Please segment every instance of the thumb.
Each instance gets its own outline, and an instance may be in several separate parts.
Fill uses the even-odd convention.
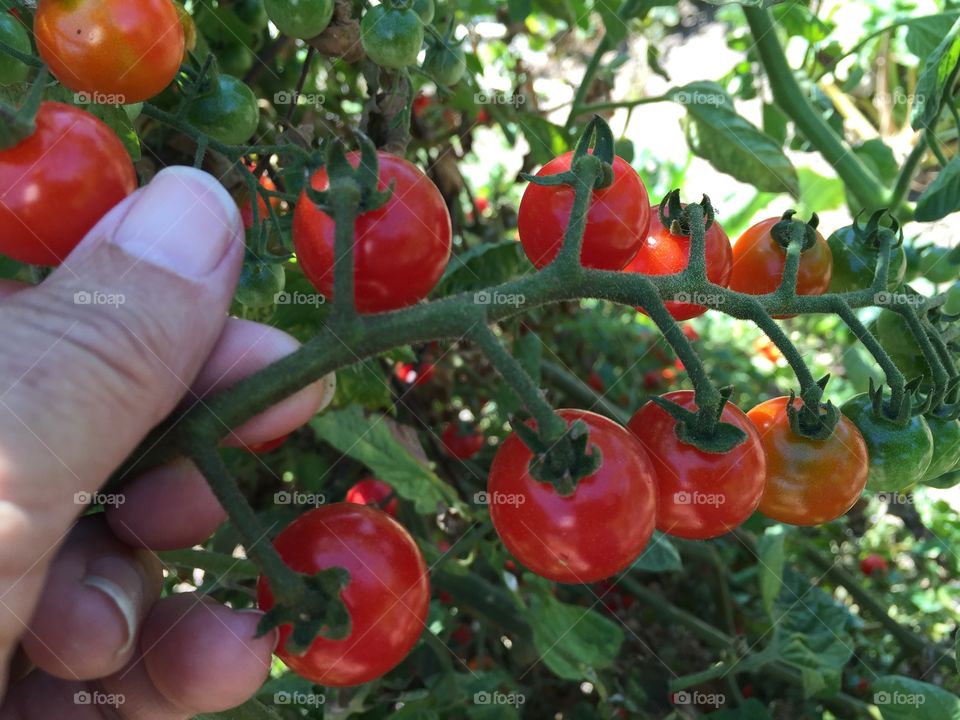
[[[152,427],[175,407],[210,352],[223,327],[243,256],[242,227],[235,203],[214,178],[198,170],[177,167],[162,171],[150,184],[122,202],[100,221],[60,268],[38,287],[23,290],[0,305],[0,579],[16,579],[46,556],[81,509],[82,502],[121,462]],[[0,605],[0,648],[3,641],[3,612],[9,598]]]

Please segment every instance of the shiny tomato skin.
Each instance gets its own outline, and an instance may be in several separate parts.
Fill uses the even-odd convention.
[[[380,677],[400,663],[417,642],[427,618],[430,591],[427,567],[417,545],[406,529],[383,512],[363,505],[338,503],[319,507],[302,515],[280,533],[275,541],[275,547],[285,562],[296,571],[309,574],[332,567],[344,567],[352,578],[340,595],[351,617],[351,634],[341,641],[318,637],[303,655],[293,656],[284,649],[291,632],[290,625],[280,627],[280,641],[276,654],[288,667],[299,675],[321,685],[338,687],[358,685]],[[274,600],[266,579],[261,576],[257,588],[258,606],[265,611],[273,608]]]
[[[59,264],[109,210],[137,188],[137,177],[131,161],[121,141],[106,124],[83,110],[58,102],[43,102],[37,114],[35,133],[11,148],[0,151],[0,253],[24,263],[53,266]]]
[[[589,431],[589,443],[600,450],[603,460],[598,472],[579,481],[573,495],[560,496],[552,484],[537,482],[527,470],[533,453],[512,433],[499,448],[490,470],[487,498],[494,527],[508,550],[527,568],[548,579],[566,583],[588,583],[600,581],[624,569],[640,555],[650,538],[655,525],[656,481],[653,465],[639,442],[627,430],[608,419],[589,411],[567,409],[556,411],[569,424],[578,419],[585,421]]]
[[[168,86],[178,72],[184,53],[185,40],[183,26],[174,3],[168,0],[39,0],[34,22],[38,52],[60,82],[73,91],[114,97],[111,104],[128,104],[148,100]],[[93,97],[95,102],[109,102]]]
[[[622,270],[637,253],[647,233],[651,216],[649,198],[646,188],[636,171],[622,158],[616,157],[614,161],[614,181],[611,186],[594,192],[589,212],[581,253],[581,263],[586,267],[609,270]],[[574,189],[568,186],[543,187],[531,183],[524,192],[519,208],[518,231],[526,255],[537,268],[543,268],[555,258],[560,249],[569,220],[574,199]],[[538,178],[570,171],[573,153],[569,152],[552,159],[537,174]]]
[[[667,275],[681,272],[688,267],[690,252],[690,236],[675,235],[661,223],[657,205],[650,208],[651,221],[648,233],[637,254],[625,268],[624,272],[635,272],[646,275]],[[730,279],[733,255],[730,240],[719,223],[714,222],[706,232],[706,257],[707,277],[714,284],[726,287]],[[673,319],[680,321],[690,319],[706,313],[707,308],[700,305],[667,300],[665,304]]]
[[[777,289],[782,279],[787,252],[772,238],[770,231],[782,218],[770,218],[754,225],[744,232],[733,246],[733,264],[729,287],[736,291],[748,294],[759,295],[770,293]],[[829,287],[832,274],[832,254],[829,246],[821,234],[817,232],[815,245],[802,253],[797,284],[797,295],[822,295]]]
[[[358,216],[355,226],[355,294],[357,309],[362,313],[378,313],[413,305],[427,296],[443,274],[451,253],[452,231],[450,216],[443,198],[436,186],[414,165],[403,159],[385,152],[379,152],[379,190],[386,190],[390,183],[395,183],[393,195],[382,208]],[[314,205],[303,192],[296,206],[293,227],[293,237],[298,259],[307,277],[318,291],[331,300],[333,290],[334,220]],[[311,184],[317,190],[327,190],[329,181],[325,167],[313,174]],[[355,167],[359,164],[359,153],[353,152],[346,156]]]
[[[475,429],[468,429],[467,433],[463,433],[456,423],[450,423],[441,434],[441,441],[445,449],[452,457],[462,460],[469,460],[478,454],[486,442],[483,433]]]
[[[859,430],[849,419],[842,415],[832,436],[823,441],[808,439],[792,432],[786,412],[788,397],[778,397],[766,401],[750,410],[747,415],[759,432],[767,457],[767,482],[759,507],[760,512],[774,520],[794,525],[809,526],[825,523],[844,515],[858,500],[866,485],[869,468],[867,445]],[[795,399],[795,406],[800,408],[800,401]]]
[[[371,506],[381,509],[392,517],[396,518],[398,503],[398,499],[392,487],[388,484],[376,478],[368,477],[359,481],[348,490],[345,497],[345,502]],[[384,503],[389,498],[388,502]]]
[[[635,414],[627,426],[640,441],[653,463],[657,474],[658,498],[656,527],[662,532],[687,539],[707,539],[720,536],[739,526],[751,516],[759,504],[766,482],[766,459],[759,435],[747,416],[737,407],[729,403],[724,406],[720,420],[739,428],[747,434],[746,441],[727,453],[708,453],[680,441],[675,432],[676,420],[651,400]],[[681,390],[665,394],[664,398],[692,411],[697,409],[692,391]]]

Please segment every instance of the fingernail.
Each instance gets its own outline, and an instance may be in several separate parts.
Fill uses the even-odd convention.
[[[97,590],[107,597],[119,612],[126,626],[126,640],[123,646],[117,651],[117,655],[122,655],[130,649],[136,639],[140,614],[144,597],[143,576],[131,560],[119,557],[103,557],[93,561],[88,565],[86,574],[82,581],[83,584]]]
[[[170,167],[160,172],[140,194],[115,233],[113,241],[131,255],[186,277],[203,277],[216,268],[240,233],[241,223],[238,208],[225,189],[209,174],[190,167]]]

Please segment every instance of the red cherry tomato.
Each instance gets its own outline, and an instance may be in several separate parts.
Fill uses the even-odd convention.
[[[775,520],[789,524],[807,526],[828,522],[846,513],[862,494],[867,481],[869,462],[867,447],[863,436],[851,420],[842,415],[833,434],[825,440],[815,440],[803,437],[791,431],[786,410],[789,400],[786,396],[767,400],[746,413],[759,432],[767,458],[767,481],[759,507],[760,512]],[[800,408],[800,401],[795,399],[795,406]]]
[[[245,449],[249,452],[257,454],[267,454],[277,449],[285,443],[291,435],[287,434],[272,440],[245,446]]]
[[[587,379],[587,384],[598,393],[602,393],[606,390],[604,380],[597,371],[591,370]]]
[[[241,216],[245,229],[250,229],[253,225],[253,208],[248,196],[243,201],[240,207]],[[257,203],[260,222],[265,222],[268,218],[268,207],[262,195],[257,192]],[[267,190],[276,191],[277,187],[268,174],[264,173],[259,180],[259,184]],[[281,202],[279,198],[272,197],[270,200],[270,206],[275,210],[279,209]],[[251,171],[255,168],[250,167]]]
[[[296,656],[285,651],[285,644],[293,630],[289,625],[281,626],[277,656],[297,674],[321,685],[341,687],[361,684],[382,676],[400,663],[417,642],[426,622],[430,595],[428,572],[423,558],[414,540],[402,526],[383,512],[362,505],[339,503],[319,507],[302,515],[280,533],[275,542],[275,547],[285,562],[296,571],[309,574],[333,567],[346,568],[352,578],[340,595],[351,617],[351,634],[341,641],[318,637],[303,655]],[[257,589],[258,607],[270,610],[276,602],[266,580],[261,576]]]
[[[120,140],[108,126],[92,115],[72,106],[55,102],[42,102],[36,117],[36,131],[14,146],[0,152],[0,253],[25,263],[50,266],[59,264],[109,210],[137,188],[137,178],[131,160]]]
[[[452,236],[451,221],[444,199],[435,185],[415,166],[403,159],[384,152],[379,152],[379,190],[385,190],[393,183],[393,194],[383,207],[359,216],[355,224],[355,294],[357,310],[363,313],[384,312],[415,304],[427,296],[443,274],[450,256]],[[296,206],[293,224],[293,239],[298,259],[307,277],[317,290],[330,300],[333,290],[334,240],[335,224],[331,217],[316,207],[303,192]],[[320,191],[328,189],[329,181],[325,167],[312,176],[312,187]],[[359,165],[359,153],[353,152],[346,156],[354,167]]]
[[[645,241],[632,261],[624,268],[624,272],[635,272],[646,275],[665,275],[678,273],[688,268],[690,252],[690,237],[674,234],[661,223],[657,205],[650,209],[650,227]],[[714,222],[706,233],[706,267],[708,279],[714,284],[726,287],[730,281],[733,253],[729,239],[718,222]],[[700,305],[668,300],[665,305],[673,318],[679,321],[694,318],[706,312],[707,308]]]
[[[34,29],[38,52],[60,82],[73,91],[92,94],[90,101],[107,104],[129,104],[149,100],[169,85],[177,73],[184,55],[185,35],[177,9],[171,0],[73,0],[40,0],[35,14]]]
[[[889,565],[886,559],[880,555],[876,554],[871,554],[860,561],[860,569],[863,575],[868,576],[882,575],[889,571]]]
[[[434,364],[429,362],[415,363],[409,363],[397,362],[394,367],[394,375],[402,382],[409,385],[417,386],[429,383],[434,376],[436,368]]]
[[[657,528],[665,533],[689,539],[706,539],[720,536],[741,525],[757,509],[766,481],[766,461],[759,435],[747,416],[737,407],[729,403],[725,404],[721,416],[721,421],[741,428],[748,436],[743,443],[727,453],[708,453],[680,441],[676,434],[676,420],[653,401],[645,404],[630,420],[628,427],[639,439],[653,462],[658,480]],[[692,391],[682,390],[665,394],[664,398],[692,411],[697,409]]]
[[[771,237],[771,230],[782,218],[770,218],[756,224],[744,232],[733,247],[733,266],[729,285],[731,289],[748,294],[760,295],[770,293],[777,289],[782,279],[787,252]],[[828,290],[832,272],[832,253],[825,239],[817,231],[815,245],[802,253],[796,290],[799,295],[821,295]]]
[[[483,447],[485,442],[484,434],[474,428],[462,433],[461,428],[457,423],[450,423],[441,434],[441,441],[447,451],[452,457],[462,460],[472,459]]]
[[[655,472],[652,463],[640,444],[627,430],[608,419],[589,411],[567,409],[556,411],[569,424],[579,419],[585,422],[589,431],[589,444],[601,451],[602,464],[596,473],[580,480],[573,495],[560,496],[551,484],[537,481],[528,473],[532,453],[515,434],[509,435],[499,448],[490,471],[487,496],[494,527],[510,553],[530,570],[546,578],[565,583],[591,583],[604,579],[626,568],[644,549],[654,529],[656,500]]]
[[[594,192],[582,245],[581,262],[586,267],[610,270],[621,270],[637,253],[646,235],[650,222],[649,198],[645,186],[636,171],[622,158],[616,157],[614,161],[614,181],[611,186]],[[520,238],[528,258],[538,269],[547,266],[558,254],[569,221],[574,199],[574,189],[568,186],[543,187],[531,183],[525,190],[519,207],[518,228]],[[541,177],[559,174],[570,170],[573,153],[568,152],[547,163],[537,174]]]
[[[381,509],[391,516],[396,518],[398,499],[392,487],[388,484],[378,479],[370,477],[361,480],[355,484],[347,491],[345,499],[348,503],[372,506]]]

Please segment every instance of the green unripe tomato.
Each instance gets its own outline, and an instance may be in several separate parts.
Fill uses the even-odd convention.
[[[415,64],[424,40],[424,25],[417,13],[410,9],[387,8],[384,4],[369,8],[361,21],[361,42],[366,53],[373,62],[381,66],[394,69],[400,69]]]
[[[445,43],[441,45],[432,45],[427,51],[423,66],[423,71],[441,85],[449,87],[457,84],[463,77],[466,71],[466,62],[464,50],[459,45],[449,45]]]
[[[921,254],[919,263],[921,275],[933,283],[940,283],[951,282],[958,279],[958,266],[949,261],[948,256],[951,252],[949,248],[935,247],[930,247]]]
[[[620,157],[629,164],[633,163],[635,156],[635,147],[632,140],[625,138],[620,138],[615,141],[615,147],[614,151],[616,156]]]
[[[329,25],[332,19],[335,5],[334,0],[264,0],[266,11],[269,18],[284,35],[295,38],[308,39],[316,36],[323,32]]]
[[[930,466],[925,474],[923,482],[935,479],[954,469],[960,461],[960,421],[954,419],[950,420],[934,415],[925,416],[933,437],[933,457]]]
[[[899,492],[922,480],[925,476],[933,458],[933,437],[929,426],[923,416],[912,416],[903,427],[884,417],[874,417],[871,398],[864,393],[847,401],[841,408],[842,413],[855,424],[863,436],[867,446],[869,458],[869,469],[867,489],[877,492]]]
[[[240,42],[235,42],[224,47],[217,53],[219,65],[223,72],[235,76],[244,76],[253,67],[254,61],[254,55],[252,51]]]
[[[190,123],[222,143],[233,145],[242,144],[249,140],[257,130],[259,119],[259,111],[256,98],[251,89],[238,78],[225,74],[220,74],[214,87],[199,96],[192,105],[187,114]]]
[[[943,307],[943,311],[951,315],[960,314],[960,282],[955,282],[947,292],[947,300]]]
[[[948,489],[960,484],[960,471],[956,470],[953,470],[938,477],[923,481],[923,484],[929,487],[940,489]]]
[[[268,22],[268,17],[265,6],[264,0],[235,0],[232,6],[232,8],[237,17],[253,30],[259,31],[265,28]]]
[[[828,292],[846,292],[872,287],[879,251],[856,238],[853,226],[846,226],[833,233],[827,241],[833,255],[833,269]],[[902,285],[906,271],[907,258],[902,246],[891,251],[887,288],[891,290]]]
[[[417,13],[425,25],[432,23],[435,16],[435,4],[434,0],[414,0],[412,9]]]
[[[276,303],[276,296],[283,291],[285,284],[285,273],[283,265],[256,261],[244,263],[235,295],[236,300],[247,307],[256,309],[270,306]]]
[[[32,50],[30,39],[27,31],[21,21],[11,15],[5,9],[0,11],[0,40],[11,46],[22,53],[31,54]],[[0,53],[0,84],[10,84],[24,81],[27,77],[29,70],[27,65],[11,56]]]

